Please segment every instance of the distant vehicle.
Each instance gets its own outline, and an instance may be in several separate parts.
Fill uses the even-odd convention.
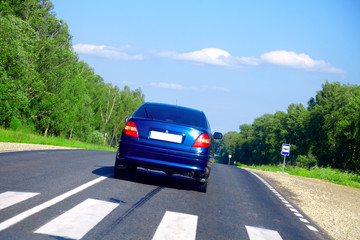
[[[222,134],[218,132],[212,133],[207,119],[204,112],[188,108],[173,105],[154,103],[145,103],[137,109],[133,116],[128,119],[124,127],[116,156],[114,171],[114,176],[118,178],[122,177],[127,171],[136,171],[137,167],[154,170],[159,170],[164,172],[169,175],[176,174],[184,175],[196,179],[199,191],[206,192],[207,185],[212,165],[213,151],[214,151],[213,140],[222,138]]]

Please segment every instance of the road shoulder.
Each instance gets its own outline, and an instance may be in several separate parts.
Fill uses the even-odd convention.
[[[19,143],[4,142],[0,142],[0,152],[5,152],[20,151],[39,150],[44,150],[63,149],[73,149],[75,148],[56,146],[47,145],[37,144]]]
[[[280,191],[284,195],[300,208],[301,210],[322,228],[332,237],[335,239],[358,239],[358,234],[360,231],[360,189],[352,188],[331,183],[321,180],[296,176],[286,175],[288,174],[261,171],[252,169],[250,170],[260,175]]]

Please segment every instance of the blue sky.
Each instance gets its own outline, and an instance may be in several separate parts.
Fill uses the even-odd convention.
[[[239,126],[245,123],[250,124],[265,113],[286,112],[288,105],[292,103],[307,105],[307,101],[320,90],[325,81],[333,82],[337,81],[343,84],[360,84],[360,1],[354,0],[250,1],[187,1],[128,1],[52,0],[57,17],[68,23],[74,48],[80,59],[86,61],[106,82],[123,88],[126,84],[132,89],[141,88],[146,101],[174,104],[203,110],[209,119],[213,131],[239,131]]]

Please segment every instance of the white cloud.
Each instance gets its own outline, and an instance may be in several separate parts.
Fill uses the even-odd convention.
[[[345,75],[345,71],[334,67],[323,60],[314,60],[309,55],[302,53],[299,54],[293,51],[286,51],[282,50],[278,51],[273,51],[262,54],[259,59],[254,57],[237,57],[233,56],[227,51],[217,48],[203,48],[205,49],[185,53],[169,52],[160,52],[155,54],[161,57],[194,62],[200,64],[205,64],[221,66],[229,68],[238,68],[244,66],[244,65],[257,66],[263,63],[268,63],[281,66],[315,72],[323,72],[341,75],[341,76]],[[127,52],[131,49],[131,45],[126,45],[119,47],[114,47],[103,45],[79,44],[72,46],[76,52],[82,54],[86,54],[106,58],[117,60],[141,60],[145,59],[145,56],[141,54],[131,55]],[[150,85],[164,88],[183,89],[183,88],[180,84],[158,83],[155,82]],[[221,91],[221,87],[217,89]]]
[[[251,57],[234,57],[230,55],[230,53],[224,50],[216,48],[207,48],[200,50],[186,53],[166,52],[162,52],[157,55],[164,57],[170,58],[178,60],[182,60],[191,61],[199,63],[223,66],[231,68],[237,68],[243,65],[258,65],[258,59]]]
[[[277,65],[281,65],[287,67],[308,70],[306,71],[324,72],[333,73],[343,75],[344,71],[341,69],[336,68],[327,63],[323,60],[313,60],[310,56],[303,53],[299,54],[295,52],[291,51],[273,51],[271,52],[265,53],[261,55],[262,61]]]
[[[125,52],[125,50],[130,49],[130,46],[128,45],[123,46],[119,47],[114,47],[103,45],[80,44],[79,44],[77,44],[73,46],[75,52],[82,54],[92,55],[95,56],[112,59],[119,60],[142,60],[146,57],[140,54],[135,55],[131,55]]]
[[[187,88],[188,90],[195,91],[208,91],[225,92],[229,92],[229,89],[223,87],[211,86],[206,85],[203,85],[199,86],[194,86]],[[159,82],[151,82],[150,85],[155,87],[162,88],[180,90],[185,90],[187,89],[180,84],[173,83]]]
[[[205,85],[201,85],[203,86],[196,87],[192,87],[192,90],[197,91],[208,91],[225,92],[229,92],[230,90],[224,87],[211,86]]]
[[[172,83],[158,82],[153,82],[149,85],[161,88],[173,89],[182,90],[183,88],[183,86],[179,84]]]

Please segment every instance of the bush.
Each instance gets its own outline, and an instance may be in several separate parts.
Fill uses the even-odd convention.
[[[93,133],[92,131],[91,138],[91,143],[99,145],[102,145],[104,141],[104,139],[103,134],[98,131],[94,131]]]
[[[16,117],[13,117],[10,123],[9,128],[13,130],[17,130],[22,127],[21,121]]]
[[[317,164],[317,159],[310,153],[309,152],[308,156],[303,155],[299,155],[296,161],[296,166],[303,168],[309,169],[316,166]]]

